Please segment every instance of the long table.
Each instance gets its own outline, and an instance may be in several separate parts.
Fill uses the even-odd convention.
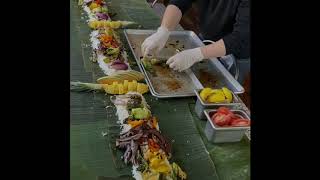
[[[196,98],[164,99],[157,99],[147,92],[144,96],[151,107],[152,113],[158,117],[161,132],[172,140],[173,148],[173,160],[179,163],[188,175],[188,179],[197,179],[201,177],[203,179],[250,179],[250,141],[245,138],[240,142],[236,143],[214,144],[209,143],[203,133],[206,122],[198,119],[194,111]],[[130,179],[131,175],[131,167],[123,164],[120,158],[121,152],[114,147],[114,139],[119,132],[119,127],[116,123],[117,118],[115,108],[109,100],[110,96],[103,93],[93,92],[88,93],[70,92],[70,168],[71,172],[70,176],[71,180],[108,179]],[[77,5],[77,0],[70,0],[70,81],[95,82],[98,77],[105,76],[97,64],[91,61],[92,53],[89,38],[90,30],[87,25],[85,15],[81,8]],[[160,24],[160,19],[144,0],[112,0],[110,3],[110,11],[117,14],[112,19],[135,21],[140,25],[136,28],[149,29],[156,29]],[[122,33],[120,33],[122,41],[126,48],[133,65],[134,60]],[[134,66],[132,68],[138,70],[138,67]],[[103,136],[104,133],[108,135]]]

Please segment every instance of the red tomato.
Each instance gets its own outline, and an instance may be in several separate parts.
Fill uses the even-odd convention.
[[[246,119],[242,119],[238,118],[240,119],[234,119],[230,124],[231,126],[238,127],[249,126],[250,124],[250,120]]]
[[[232,113],[228,108],[224,107],[219,107],[217,111],[218,112],[224,114],[228,114]]]
[[[95,3],[101,5],[102,4],[102,0],[96,0]]]
[[[220,116],[222,114],[217,112],[212,116],[211,117],[212,120],[216,118],[214,117]]]
[[[233,115],[231,114],[225,115],[227,114],[216,113],[216,114],[212,116],[212,119],[214,123],[218,126],[225,126],[229,125]]]

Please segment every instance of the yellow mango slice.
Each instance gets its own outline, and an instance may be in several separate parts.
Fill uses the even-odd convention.
[[[226,99],[225,98],[224,94],[219,93],[215,93],[215,94],[210,95],[207,100],[208,102],[213,103],[221,103],[225,102]]]
[[[119,93],[118,82],[113,82],[112,86],[114,86],[113,89],[113,93],[111,94],[118,94]]]
[[[125,93],[123,84],[119,84],[118,86],[119,90],[119,94],[124,94]]]
[[[226,101],[229,103],[231,103],[233,99],[233,97],[232,93],[228,88],[224,87],[223,86],[222,90],[226,98]]]
[[[123,86],[124,88],[125,93],[129,92],[128,91],[128,80],[124,80]]]
[[[137,91],[137,82],[138,81],[134,80],[133,79],[132,84],[133,91]]]
[[[212,89],[210,88],[205,88],[201,90],[200,95],[201,98],[204,102],[211,93],[212,95]]]
[[[137,92],[141,94],[143,94],[149,91],[148,86],[147,85],[142,83],[138,83],[137,86]]]
[[[133,89],[133,82],[128,82],[128,92],[133,91],[135,91],[135,89]]]

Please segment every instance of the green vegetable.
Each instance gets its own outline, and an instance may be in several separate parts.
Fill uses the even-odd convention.
[[[98,7],[91,10],[94,14],[95,13],[101,12],[102,8],[101,10],[101,7]]]
[[[110,63],[111,62],[110,58],[107,57],[102,60],[106,63]]]
[[[148,59],[144,57],[144,58],[141,59],[141,61],[146,70],[150,70],[148,71],[152,70],[152,65],[149,59]]]
[[[108,13],[108,9],[106,7],[102,7],[101,10],[101,12],[106,13]]]
[[[172,169],[173,171],[172,176],[175,176],[176,178],[179,177],[181,179],[187,179],[187,174],[183,171],[182,170],[179,165],[178,165],[174,162],[172,165]]]
[[[114,60],[118,58],[119,56],[119,54],[114,54],[112,55],[111,56],[113,60]]]
[[[164,59],[158,59],[154,58],[150,60],[151,65],[159,65],[165,68],[169,66],[166,64],[166,62],[168,60]]]
[[[153,65],[158,63],[160,62],[156,59],[154,58],[150,60],[151,64],[153,64]]]
[[[150,110],[144,107],[145,108],[135,108],[131,110],[131,113],[134,119],[149,119],[147,118],[151,117],[151,113]]]
[[[109,47],[111,48],[108,48],[106,52],[107,52],[108,55],[118,55],[120,51],[119,48],[115,48]]]
[[[172,178],[171,176],[172,180],[178,180],[177,175],[175,171],[172,171]]]
[[[137,169],[138,171],[143,172],[148,169],[149,166],[148,165],[147,161],[143,158],[139,152],[138,151],[137,156],[138,161],[142,163],[139,163],[139,167]]]

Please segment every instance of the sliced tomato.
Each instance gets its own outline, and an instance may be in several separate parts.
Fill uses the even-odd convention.
[[[230,114],[224,115],[226,114],[219,114],[217,115],[212,119],[215,124],[219,126],[224,126],[229,125],[231,120],[232,120],[232,115]]]
[[[101,5],[102,5],[102,0],[96,0],[95,3]]]
[[[232,122],[230,124],[231,126],[236,127],[250,126],[250,120],[248,119],[241,119],[243,118],[239,119],[241,118],[232,120]]]
[[[212,116],[211,117],[212,120],[216,118],[218,116],[222,114],[217,112]]]
[[[216,117],[221,116],[225,116],[227,114],[221,114],[223,113],[216,112],[215,114],[211,116],[211,120],[213,121]]]
[[[218,112],[224,114],[228,114],[233,113],[226,107],[219,107],[217,111]]]

